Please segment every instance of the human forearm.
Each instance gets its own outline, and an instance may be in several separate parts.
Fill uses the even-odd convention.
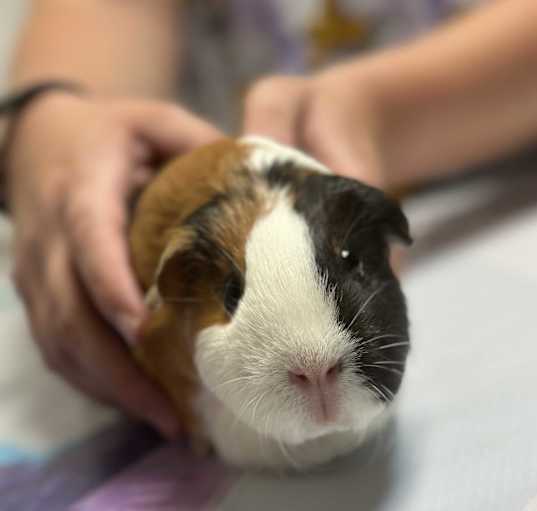
[[[79,82],[92,91],[99,93],[136,96],[165,97],[172,95],[176,86],[178,62],[180,21],[179,2],[172,0],[94,0],[89,2],[84,0],[36,0],[21,34],[10,76],[11,84],[15,86],[46,79],[65,79]]]
[[[394,185],[429,177],[495,157],[524,145],[537,136],[537,32],[535,28],[537,5],[533,0],[519,0],[507,2],[498,2],[409,45],[348,64],[345,73],[349,73],[368,87],[379,118],[379,152],[382,164]]]

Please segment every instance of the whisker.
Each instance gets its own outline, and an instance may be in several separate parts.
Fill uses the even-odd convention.
[[[233,431],[240,423],[244,424],[243,420],[248,409],[251,405],[256,403],[256,401],[262,399],[263,395],[259,396],[255,396],[241,406],[230,428]]]
[[[263,399],[270,393],[269,389],[258,396],[254,396],[250,401],[248,401],[245,407],[241,407],[242,411],[244,408],[244,412],[240,414],[240,419],[244,419],[246,410],[251,406],[250,415],[253,419],[256,417],[257,410]]]
[[[406,346],[410,345],[410,342],[406,341],[401,341],[403,342],[389,343],[391,344],[381,346],[376,349],[380,350],[387,349],[400,346]]]
[[[366,385],[372,388],[370,389],[374,391],[372,392],[378,396],[376,397],[382,397],[380,398],[388,399],[390,396],[384,392],[373,382],[369,379]],[[388,390],[390,389],[385,389]]]
[[[405,365],[405,362],[399,361],[387,360],[384,360],[380,361],[375,361],[375,364],[399,365]]]
[[[243,376],[235,378],[223,382],[215,386],[214,389],[216,389],[235,383],[242,381],[249,381],[253,379],[253,377],[251,376]]]
[[[244,416],[244,412],[252,405],[256,402],[256,400],[260,398],[260,396],[253,396],[247,401],[242,404],[241,407],[239,411],[239,418],[243,418]]]
[[[380,385],[392,400],[395,398],[395,395],[393,391],[392,391],[383,384],[380,384]]]
[[[361,342],[361,346],[364,346],[375,341],[385,338],[397,338],[406,339],[406,336],[402,335],[395,334],[391,334],[387,333],[389,334],[384,334],[376,336],[372,338],[365,340],[365,342]]]
[[[256,419],[255,418],[257,413],[257,410],[259,406],[267,394],[269,392],[266,392],[262,394],[261,393],[260,397],[255,403],[252,409],[251,414],[252,418]]]
[[[382,365],[370,364],[360,364],[362,368],[363,367],[370,367],[378,369],[382,369],[386,371],[392,372],[401,376],[404,374],[401,370],[389,367],[386,367]]]
[[[385,284],[380,285],[376,290],[372,292],[359,309],[358,311],[353,318],[350,323],[346,328],[346,329],[350,330],[352,326],[355,322],[359,316],[366,308],[371,301],[383,290],[387,287],[388,283],[383,283]]]
[[[256,396],[248,402],[246,408],[250,408],[249,413],[252,418],[256,417],[255,416],[255,413],[259,404],[262,400],[266,394],[267,393],[265,393],[258,396]]]

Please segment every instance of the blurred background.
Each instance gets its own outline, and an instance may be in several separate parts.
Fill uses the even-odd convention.
[[[4,90],[10,53],[13,47],[19,25],[22,20],[27,9],[27,2],[24,0],[6,0],[0,6],[0,20],[1,25],[0,34],[0,89]]]

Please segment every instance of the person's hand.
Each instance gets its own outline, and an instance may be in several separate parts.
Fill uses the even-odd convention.
[[[123,341],[135,342],[137,330],[145,315],[143,300],[131,270],[126,239],[127,199],[134,189],[150,177],[152,163],[193,148],[220,136],[217,130],[178,107],[158,102],[85,98],[58,92],[47,94],[28,107],[16,126],[8,164],[9,198],[15,229],[15,284],[24,301],[34,336],[48,365],[77,387],[99,399],[119,405],[128,413],[148,421],[167,436],[174,436],[180,429],[169,401],[135,366]]]
[[[310,77],[269,76],[255,83],[246,98],[244,108],[244,133],[265,135],[281,142],[301,148],[325,164],[337,173],[362,180],[368,184],[385,187],[385,179],[380,158],[378,117],[375,108],[373,84],[368,83],[365,73],[362,80],[354,66],[341,65]]]

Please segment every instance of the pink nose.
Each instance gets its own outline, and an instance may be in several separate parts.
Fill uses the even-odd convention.
[[[337,385],[342,368],[341,362],[322,368],[289,370],[289,381],[308,397],[312,401],[315,418],[321,422],[328,422],[334,419],[336,414],[337,400]]]
[[[317,387],[319,386],[324,387],[337,381],[339,375],[342,369],[342,364],[339,362],[327,368],[323,368],[308,370],[298,369],[289,371],[289,378],[292,383],[302,388],[306,389],[312,387]]]

